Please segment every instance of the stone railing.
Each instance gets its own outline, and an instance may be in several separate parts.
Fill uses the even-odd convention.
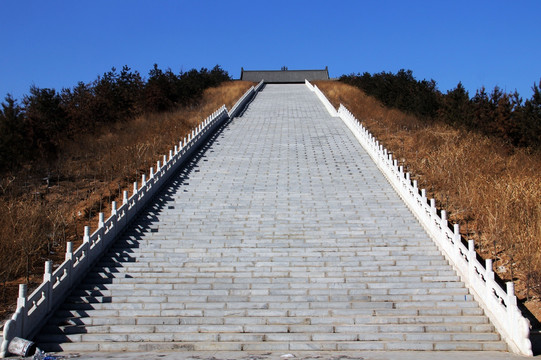
[[[156,168],[150,167],[149,175],[143,174],[140,185],[136,181],[133,185],[133,194],[128,198],[128,191],[124,191],[122,205],[118,208],[116,202],[112,203],[111,217],[104,219],[104,213],[99,214],[98,228],[91,234],[89,226],[85,227],[82,245],[74,251],[71,241],[67,243],[67,248],[64,262],[54,272],[51,260],[46,262],[43,282],[28,297],[26,284],[20,284],[16,311],[4,326],[0,357],[6,357],[9,343],[14,337],[31,339],[52,313],[65,299],[74,284],[78,283],[91,267],[104,253],[116,238],[144,207],[148,205],[152,198],[167,181],[192,154],[202,144],[207,141],[208,137],[227,120],[237,115],[255,95],[263,84],[259,83],[256,88],[252,87],[240,98],[230,112],[223,106],[206,119],[192,131],[188,136],[165,155],[162,161],[157,161]]]
[[[305,83],[310,90],[313,91],[323,104],[329,113],[332,117],[336,117],[338,116],[338,112],[336,110],[330,102],[317,86],[313,85],[307,80],[305,80]]]
[[[434,199],[427,199],[425,189],[418,189],[416,180],[411,180],[410,173],[405,172],[398,162],[360,122],[341,104],[337,113],[367,152],[396,191],[413,213],[446,257],[458,272],[460,276],[512,351],[523,355],[532,356],[532,347],[529,335],[529,322],[522,314],[518,307],[513,282],[507,282],[505,291],[496,281],[492,266],[492,260],[486,260],[485,266],[478,261],[473,240],[463,242],[457,223],[450,229],[445,209],[438,212]],[[324,97],[317,87],[310,85],[316,93]],[[323,104],[327,107],[329,101],[325,98]]]
[[[231,118],[238,116],[241,112],[246,106],[253,98],[257,92],[259,92],[264,83],[262,79],[255,87],[253,86],[242,96],[232,108],[229,112],[230,119]]]

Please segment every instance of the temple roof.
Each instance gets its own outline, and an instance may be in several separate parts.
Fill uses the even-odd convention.
[[[288,70],[286,67],[281,70],[245,70],[241,67],[241,80],[256,82],[260,82],[262,80],[267,83],[303,83],[305,79],[310,81],[317,80],[329,80],[328,69],[327,67],[322,70]]]

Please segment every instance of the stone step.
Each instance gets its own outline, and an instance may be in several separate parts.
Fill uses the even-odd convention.
[[[191,248],[180,242],[177,244],[171,244],[171,248],[164,247],[165,244],[156,239],[155,243],[160,244],[160,248],[152,248],[145,246],[151,254],[155,254],[158,259],[168,260],[183,255],[209,255],[224,256],[241,254],[253,254],[255,259],[262,258],[260,259],[270,258],[279,255],[283,256],[287,255],[299,260],[324,259],[349,261],[386,259],[400,261],[400,260],[425,261],[440,261],[444,259],[440,251],[435,249],[431,250],[422,249],[422,248],[407,250],[385,250],[381,249],[377,250],[369,248],[363,249],[358,246],[349,248],[340,244],[342,250],[330,249],[323,247],[318,247],[312,244],[306,244],[306,247],[299,248],[295,244],[287,243],[281,248],[276,244],[263,247],[261,243],[256,247],[250,247],[236,241],[231,241],[222,245],[213,247],[209,245],[199,248]],[[104,254],[109,258],[122,260],[132,258],[135,256],[149,254],[135,248],[129,249],[122,247]],[[139,261],[144,261],[144,257],[138,258]],[[183,249],[183,252],[178,252],[179,247]],[[140,243],[136,246],[140,247]]]
[[[376,323],[382,319],[388,319],[392,322],[399,323],[407,323],[419,317],[419,323],[426,323],[423,319],[428,320],[443,316],[455,316],[482,315],[478,309],[439,309],[437,310],[417,310],[406,312],[393,312],[375,311],[371,314],[352,316],[322,316],[318,317],[272,316],[232,316],[228,317],[212,316],[206,316],[180,317],[176,316],[150,317],[110,317],[88,316],[74,317],[52,317],[48,323],[53,326],[91,325],[112,325],[116,324],[123,325],[197,325],[208,324],[217,325],[228,324],[275,325],[279,324],[286,325],[296,324],[309,325],[347,325]],[[483,327],[481,331],[492,331],[492,327]]]
[[[397,289],[363,289],[360,291],[354,288],[350,289],[345,288],[341,289],[318,288],[278,289],[252,289],[250,284],[243,284],[221,283],[217,282],[211,285],[208,285],[207,290],[227,290],[227,296],[290,296],[294,297],[299,296],[328,296],[335,300],[345,296],[373,296],[396,295],[445,295],[452,296],[469,294],[468,290],[464,287],[448,288],[436,288],[432,289],[428,288],[417,289],[413,288]],[[117,289],[113,287],[107,289],[75,289],[70,298],[77,298],[92,297],[96,298],[117,296],[121,298],[131,296],[137,297],[160,296],[166,296],[183,301],[194,299],[194,295],[186,294],[184,290],[162,290],[142,289],[138,290],[128,289]],[[199,301],[206,301],[207,295],[199,295],[195,298]]]
[[[386,267],[370,266],[334,266],[328,265],[323,268],[320,266],[302,266],[299,264],[290,265],[257,263],[257,267],[249,268],[237,267],[244,272],[261,271],[265,270],[270,271],[293,272],[301,274],[324,274],[328,275],[332,274],[342,276],[346,273],[348,277],[379,276],[384,276],[392,278],[399,276],[451,276],[456,274],[446,266],[442,266],[438,267],[432,266],[424,268],[412,267],[404,267],[390,266]],[[184,262],[180,268],[178,262],[176,268],[171,268],[176,264],[169,264],[169,266],[159,266],[153,267],[143,263],[130,263],[129,265],[101,266],[92,270],[98,274],[113,274],[117,275],[130,274],[135,274],[143,276],[151,276],[155,273],[158,278],[160,275],[171,277],[177,274],[192,275],[200,273],[199,269],[208,269],[212,266],[221,267],[228,266],[228,264],[222,264],[216,265],[205,263]]]
[[[392,326],[384,327],[388,325],[435,325],[448,324],[452,325],[463,324],[468,331],[472,331],[472,325],[487,324],[484,316],[471,316],[460,315],[443,317],[439,316],[418,316],[414,317],[400,316],[357,317],[340,323],[338,319],[328,318],[317,318],[309,319],[305,318],[285,317],[262,318],[258,317],[234,317],[226,319],[220,319],[215,317],[189,318],[176,318],[172,317],[160,318],[144,317],[133,321],[121,320],[119,324],[112,320],[105,324],[99,325],[95,324],[91,325],[83,323],[82,319],[62,320],[61,325],[53,324],[48,325],[43,329],[46,334],[58,333],[72,334],[77,333],[101,333],[132,332],[136,333],[145,332],[202,332],[201,328],[214,327],[223,332],[251,332],[250,327],[262,328],[262,332],[271,331],[275,328],[282,332],[298,332],[296,328],[302,328],[304,332],[345,333],[387,332],[393,330]],[[413,328],[419,332],[426,330],[423,326]],[[352,320],[355,324],[346,322]]]
[[[471,342],[486,341],[497,342],[501,340],[499,335],[492,333],[466,333],[444,332],[425,333],[421,332],[351,333],[336,333],[312,330],[302,326],[297,327],[299,331],[283,332],[281,326],[268,326],[254,325],[252,332],[249,326],[244,326],[247,332],[233,331],[216,332],[212,330],[218,326],[200,326],[196,327],[186,326],[185,331],[177,326],[141,326],[135,327],[128,332],[121,330],[122,326],[118,325],[118,332],[112,327],[89,328],[88,332],[83,328],[57,329],[46,328],[49,332],[38,337],[35,341],[44,343],[57,342],[80,342],[111,341],[115,342],[130,341],[166,342],[171,341],[218,341],[229,342],[234,341],[244,342],[265,341],[269,342],[296,341],[367,341],[452,341]],[[260,329],[265,330],[264,332],[256,331]],[[234,329],[235,325],[228,328]]]
[[[222,245],[215,244],[215,247],[208,245],[202,248],[186,248],[186,244],[180,242],[177,244],[170,244],[170,248],[165,246],[164,242],[155,241],[160,244],[160,248],[148,248],[149,252],[144,252],[133,248],[129,250],[125,247],[119,247],[106,253],[107,257],[122,259],[135,256],[142,260],[150,255],[155,255],[158,259],[167,260],[173,258],[189,255],[200,254],[222,254],[227,256],[228,252],[232,255],[240,252],[247,253],[253,253],[256,258],[263,258],[273,256],[276,254],[288,254],[294,256],[301,256],[308,259],[314,257],[326,259],[338,259],[347,260],[353,257],[361,259],[363,258],[381,258],[386,257],[397,260],[441,260],[442,256],[439,250],[423,250],[421,246],[417,248],[413,247],[406,250],[396,250],[385,248],[374,249],[373,247],[347,246],[342,246],[340,251],[312,246],[308,249],[295,248],[293,244],[284,244],[287,250],[276,247],[267,246],[267,249],[261,247],[261,243],[256,246],[252,247],[236,243],[236,246],[232,246],[230,242]],[[170,252],[180,247],[184,249],[183,253]],[[420,259],[418,255],[422,251],[424,256]]]
[[[217,317],[183,318],[165,317],[156,318],[148,317],[133,318],[123,317],[116,319],[95,317],[97,318],[75,318],[61,321],[64,325],[47,325],[41,335],[64,333],[100,333],[106,330],[108,333],[123,332],[142,333],[155,330],[151,332],[162,332],[157,329],[178,333],[192,332],[196,333],[203,332],[209,332],[248,333],[252,332],[273,333],[296,333],[300,332],[321,333],[362,334],[413,333],[441,333],[488,334],[500,336],[494,333],[494,327],[486,323],[471,324],[459,323],[427,323],[415,324],[409,323],[369,324],[365,323],[344,325],[333,323],[337,320],[329,318],[316,318],[310,319],[311,324],[306,324],[307,320],[302,318],[271,318],[261,319],[256,317],[252,318],[233,317],[223,319],[223,324]],[[71,322],[74,325],[66,325]],[[125,329],[134,329],[129,331]]]
[[[295,270],[304,271],[321,270],[322,266],[331,268],[329,271],[341,272],[350,270],[356,272],[362,272],[364,267],[369,267],[377,271],[383,271],[388,270],[392,271],[425,270],[436,272],[449,270],[449,265],[445,263],[414,261],[388,261],[382,260],[344,261],[329,259],[325,259],[306,261],[301,260],[290,262],[280,262],[277,260],[285,256],[276,256],[276,259],[262,259],[257,262],[257,266],[261,268],[272,267],[290,271]],[[215,261],[212,256],[201,256],[206,260],[201,262],[200,258],[175,259],[163,261],[158,261],[153,259],[132,261],[133,262],[101,262],[96,265],[102,268],[123,268],[127,270],[141,269],[141,272],[152,270],[159,272],[173,267],[190,270],[190,268],[213,268],[232,267],[237,266],[235,260],[224,261],[216,256],[217,261]],[[258,270],[254,267],[249,270]],[[245,257],[251,257],[248,253]]]
[[[327,267],[323,269],[319,268],[304,268],[298,267],[294,268],[271,266],[267,267],[259,266],[250,268],[241,266],[236,263],[236,268],[245,272],[266,270],[267,271],[295,271],[295,273],[306,273],[307,275],[342,276],[346,275],[353,278],[358,277],[371,277],[375,276],[386,277],[396,277],[401,276],[410,277],[433,276],[456,276],[455,272],[448,268],[425,270],[406,270],[380,271],[376,268],[369,269],[356,267],[346,268],[335,268]],[[123,277],[127,274],[140,278],[145,277],[153,277],[157,278],[164,277],[172,278],[186,276],[189,271],[180,271],[172,269],[157,270],[149,267],[142,267],[139,271],[134,267],[129,268],[123,267],[98,267],[88,274],[88,279],[96,278]]]
[[[361,243],[358,238],[350,241],[346,239],[331,239],[327,238],[317,239],[317,234],[304,234],[309,238],[299,242],[292,242],[290,238],[282,240],[277,237],[262,238],[258,233],[249,238],[231,239],[226,236],[220,240],[207,240],[203,239],[191,240],[180,233],[178,228],[173,235],[163,236],[139,234],[120,240],[112,246],[106,254],[117,256],[146,254],[141,249],[145,248],[153,252],[165,255],[170,254],[180,254],[179,248],[185,249],[189,253],[212,252],[222,249],[233,248],[254,251],[254,249],[265,249],[267,254],[287,246],[290,252],[294,248],[297,252],[304,251],[321,251],[329,253],[343,253],[347,256],[352,256],[351,252],[347,253],[347,250],[365,252],[368,256],[373,255],[370,250],[390,252],[395,255],[422,253],[426,251],[431,255],[442,255],[433,244],[428,244],[424,241],[412,239],[393,239],[389,238],[373,240],[363,237]],[[330,249],[329,244],[340,246],[340,250]],[[355,228],[348,233],[354,234]]]
[[[472,295],[431,295],[427,294],[415,295],[362,295],[357,296],[347,295],[343,296],[339,295],[329,296],[325,295],[313,296],[308,295],[304,296],[268,295],[256,296],[192,296],[169,296],[165,295],[139,296],[133,294],[130,296],[118,297],[103,296],[69,297],[65,302],[65,306],[74,309],[80,309],[81,305],[86,308],[99,309],[99,306],[110,308],[124,304],[159,304],[184,303],[187,307],[194,303],[205,304],[223,304],[223,307],[231,307],[238,308],[245,304],[247,309],[254,306],[260,307],[266,305],[272,309],[274,303],[290,302],[292,308],[320,306],[327,306],[331,308],[354,308],[366,303],[377,303],[384,302],[388,303],[419,301],[456,302],[473,300]]]
[[[430,289],[441,288],[452,289],[465,287],[462,283],[458,282],[433,281],[417,282],[374,282],[370,283],[354,282],[335,282],[328,280],[318,280],[308,281],[304,278],[279,277],[275,278],[270,277],[264,278],[247,278],[239,277],[233,279],[233,284],[250,284],[252,289],[270,289],[274,290],[287,288],[294,289],[348,289],[353,294],[355,291],[359,293],[366,289],[382,289],[386,290],[397,289]],[[189,290],[194,294],[203,295],[227,295],[227,290],[222,290],[210,289],[211,286],[207,283],[195,283],[197,279],[190,277],[186,277],[174,283],[165,279],[158,279],[154,282],[147,283],[134,281],[131,283],[89,283],[83,282],[76,289],[83,290],[106,290],[110,288],[121,290],[172,290],[176,289]],[[219,277],[214,279],[213,283],[220,283]],[[231,283],[229,278],[222,283]]]
[[[323,317],[336,316],[340,317],[349,316],[353,317],[378,315],[411,316],[415,317],[415,314],[421,313],[421,308],[413,306],[409,308],[395,309],[389,308],[388,306],[379,308],[371,307],[367,308],[343,309],[330,309],[326,308],[316,309],[296,309],[282,308],[278,307],[269,309],[223,309],[209,308],[205,309],[197,308],[186,308],[180,309],[174,304],[169,308],[163,305],[164,309],[157,309],[152,307],[140,309],[136,306],[121,309],[79,310],[68,309],[58,310],[54,316],[59,317],[69,318],[90,316],[97,317],[128,317],[132,316],[145,317],[169,317],[173,316],[184,317],[259,317]],[[431,306],[423,314],[438,313]],[[441,306],[444,309],[464,309],[454,305],[446,307]],[[469,312],[463,311],[464,315]],[[476,307],[469,306],[471,309]]]
[[[425,301],[421,302],[417,301],[409,303],[377,302],[337,302],[327,303],[313,302],[309,303],[305,302],[251,302],[247,303],[241,302],[232,302],[228,303],[218,302],[207,302],[203,303],[195,302],[191,302],[179,303],[175,302],[133,303],[128,302],[122,303],[63,303],[59,309],[73,311],[86,311],[94,313],[101,311],[113,312],[118,311],[118,316],[122,316],[123,312],[128,310],[138,314],[145,314],[151,311],[159,312],[177,310],[221,310],[225,311],[232,310],[237,310],[248,311],[254,309],[265,310],[286,309],[293,310],[338,311],[351,310],[352,313],[359,310],[371,311],[379,309],[418,309],[424,307],[420,304],[431,304],[423,306],[426,308],[443,308],[450,307],[455,308],[468,307],[467,302],[463,306],[455,301],[443,302],[431,302]]]
[[[67,352],[146,352],[169,351],[302,351],[506,351],[507,347],[503,342],[470,341],[345,341],[319,341],[273,342],[267,341],[259,342],[218,342],[210,340],[197,342],[189,341],[167,341],[163,342],[143,341],[137,341],[135,336],[133,341],[110,341],[78,342],[74,343],[57,341],[50,343],[38,343],[39,347],[45,351],[52,352],[62,351]]]
[[[221,272],[214,273],[208,272],[197,278],[190,278],[185,276],[156,278],[152,277],[139,277],[132,275],[117,277],[109,277],[93,276],[89,277],[84,281],[93,285],[106,284],[112,284],[116,285],[121,284],[183,284],[202,281],[208,278],[212,283],[216,279],[223,278],[230,279],[233,283],[243,279],[259,283],[263,281],[269,281],[269,283],[280,282],[276,279],[284,278],[293,283],[327,283],[331,284],[348,283],[359,283],[368,286],[369,288],[380,287],[392,281],[396,281],[396,278],[390,279],[386,277],[338,277],[314,276],[307,274],[307,276],[296,276],[296,273],[282,272],[273,271],[275,272],[263,272],[255,274],[249,273],[236,272],[233,280]],[[459,278],[456,276],[431,276],[415,277],[401,276],[400,278],[403,282],[401,286],[405,288],[408,283],[410,288],[420,283],[432,285],[439,282],[456,282]]]

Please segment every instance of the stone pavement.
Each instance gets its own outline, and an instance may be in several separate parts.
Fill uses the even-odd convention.
[[[538,356],[532,358],[503,352],[485,351],[486,352],[454,351],[437,352],[427,351],[383,351],[331,352],[296,352],[292,353],[276,352],[210,352],[137,352],[107,353],[63,354],[68,358],[77,358],[81,360],[100,359],[139,360],[143,359],[146,360],[432,360],[436,359],[441,360],[462,360],[466,359],[485,360],[513,360],[538,359]]]
[[[259,351],[284,354],[305,351],[340,351],[393,350],[396,354],[369,353],[368,359],[399,354],[401,350],[465,350],[506,351],[506,347],[464,285],[343,123],[329,115],[314,94],[303,85],[267,85],[241,117],[236,118],[219,133],[164,190],[88,275],[46,325],[36,339],[39,346],[47,351],[86,352],[151,352],[152,358],[165,350],[184,351],[163,356],[197,356],[203,351],[246,351],[240,356]]]

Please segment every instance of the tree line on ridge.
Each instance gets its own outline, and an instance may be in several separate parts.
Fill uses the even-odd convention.
[[[384,105],[416,115],[428,121],[439,120],[456,127],[460,127],[479,132],[489,136],[499,138],[511,145],[521,147],[526,147],[537,150],[541,149],[541,92],[538,84],[534,83],[532,88],[533,94],[531,98],[524,101],[517,92],[507,93],[496,87],[489,93],[484,87],[476,91],[475,95],[471,98],[460,81],[455,88],[443,93],[439,91],[434,80],[415,80],[411,70],[400,69],[396,74],[390,72],[354,74],[340,76],[340,81],[358,87],[366,93],[380,100]]]
[[[8,93],[1,105],[0,112],[0,170],[15,170],[26,162],[34,160],[47,162],[54,161],[62,144],[81,133],[91,133],[105,125],[111,125],[135,117],[144,113],[166,111],[181,106],[196,105],[204,90],[231,79],[227,72],[217,65],[212,69],[201,68],[175,74],[170,69],[163,71],[155,64],[148,74],[148,78],[143,78],[140,73],[125,66],[118,72],[115,68],[89,83],[80,82],[72,88],[65,88],[60,91],[50,88],[31,87],[28,95],[24,95],[21,104]]]

